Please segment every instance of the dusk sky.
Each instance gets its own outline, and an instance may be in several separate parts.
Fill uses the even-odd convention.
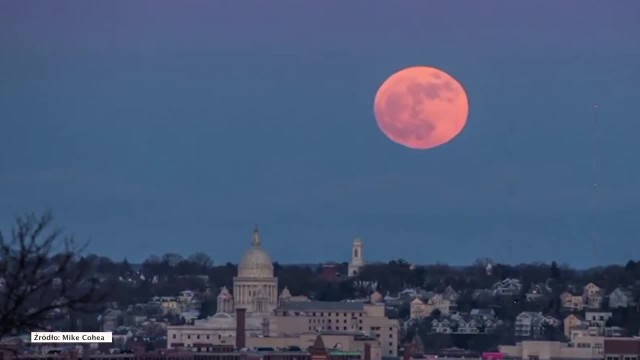
[[[367,261],[403,258],[411,262],[466,264],[485,256],[500,262],[556,261],[581,267],[607,263],[623,263],[640,254],[640,121],[640,1],[377,1],[14,1],[0,1],[0,224],[5,232],[16,214],[51,209],[59,223],[80,239],[90,239],[89,252],[137,262],[153,254],[206,252],[217,262],[237,261],[249,245],[254,224],[259,223],[264,246],[275,262],[294,263],[349,260],[352,238],[362,236]],[[390,141],[377,127],[372,104],[379,85],[394,72],[412,65],[430,65],[444,70],[463,83],[471,103],[468,124],[455,140],[432,150],[414,151]],[[599,104],[597,127],[594,123],[593,104]]]

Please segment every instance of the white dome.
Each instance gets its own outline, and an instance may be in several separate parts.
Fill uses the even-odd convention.
[[[261,248],[261,243],[257,229],[253,233],[252,247],[246,252],[241,261],[238,268],[238,277],[243,278],[264,279],[269,278],[273,278],[274,270],[272,262],[269,255]]]

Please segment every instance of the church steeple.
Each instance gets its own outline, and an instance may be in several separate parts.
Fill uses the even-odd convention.
[[[256,224],[253,232],[252,239],[252,243],[251,241],[252,246],[260,246],[261,244],[260,236],[259,234],[258,225]]]

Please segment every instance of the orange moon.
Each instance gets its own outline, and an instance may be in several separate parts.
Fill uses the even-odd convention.
[[[413,149],[431,149],[449,142],[462,131],[467,121],[469,106],[467,95],[462,85],[450,75],[443,71],[432,67],[418,66],[400,70],[388,78],[380,87],[375,97],[374,104],[374,113],[379,127],[386,136],[395,142]]]

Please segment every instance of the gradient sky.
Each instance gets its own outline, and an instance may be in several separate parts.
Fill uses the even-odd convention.
[[[640,122],[640,2],[636,1],[347,1],[18,1],[0,1],[0,222],[4,230],[14,215],[29,211],[54,210],[59,223],[82,239],[91,239],[90,252],[138,261],[152,254],[207,252],[216,262],[237,261],[249,244],[254,222],[260,225],[265,246],[275,260],[285,263],[348,260],[352,238],[362,236],[367,259],[404,258],[413,262],[467,264],[482,256],[506,262],[555,260],[577,266],[627,261],[638,254],[640,229]],[[465,85],[472,105],[467,127],[454,141],[433,151],[413,151],[391,142],[379,130],[373,116],[373,98],[378,87],[391,73],[410,65],[430,65],[446,70]],[[599,125],[593,125],[593,107],[599,103]],[[594,176],[594,152],[600,165]]]

